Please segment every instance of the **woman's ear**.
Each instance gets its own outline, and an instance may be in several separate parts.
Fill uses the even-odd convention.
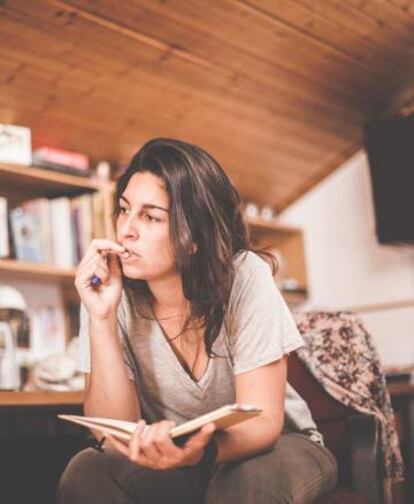
[[[192,243],[189,248],[189,253],[192,255],[196,253],[198,249],[198,247],[196,243]]]

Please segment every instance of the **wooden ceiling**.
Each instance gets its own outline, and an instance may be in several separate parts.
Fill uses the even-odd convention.
[[[200,144],[219,160],[246,199],[269,205],[280,211],[336,168],[362,146],[362,126],[370,118],[410,101],[414,74],[414,2],[407,0],[112,0],[0,0],[0,122],[27,125],[32,128],[33,146],[49,145],[86,152],[94,161],[105,159],[124,165],[139,146],[152,137],[170,136]]]

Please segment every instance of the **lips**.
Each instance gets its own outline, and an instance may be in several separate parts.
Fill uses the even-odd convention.
[[[126,261],[133,260],[138,258],[141,257],[138,253],[133,251],[130,249],[126,247],[124,247],[125,250],[126,251],[121,254],[120,255],[121,260]]]

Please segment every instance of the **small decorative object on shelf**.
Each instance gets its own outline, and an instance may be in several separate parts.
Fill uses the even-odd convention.
[[[20,372],[17,353],[19,340],[26,340],[29,329],[27,314],[26,313],[27,307],[25,299],[19,291],[13,287],[5,285],[0,285],[0,390],[18,390],[21,384],[20,379]]]
[[[109,162],[107,161],[102,161],[97,164],[95,172],[96,172],[96,178],[100,181],[105,182],[110,180],[111,172],[111,166]]]
[[[272,208],[268,206],[263,206],[260,212],[260,214],[261,218],[267,221],[273,219],[274,217],[274,212]]]
[[[31,140],[31,132],[30,128],[20,126],[4,124],[0,124],[0,162],[9,163],[13,163],[25,165],[30,165],[32,161]]]
[[[247,217],[254,218],[258,216],[259,212],[257,205],[254,203],[251,202],[247,204],[245,208],[245,214]]]

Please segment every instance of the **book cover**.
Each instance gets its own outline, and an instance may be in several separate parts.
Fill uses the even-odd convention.
[[[208,423],[214,423],[217,430],[227,428],[260,415],[262,410],[253,406],[249,405],[229,404],[186,422],[171,429],[170,434],[173,439],[193,433]],[[58,415],[59,418],[72,422],[91,429],[100,431],[104,433],[108,433],[125,440],[129,440],[136,428],[137,423],[124,420],[73,415]]]
[[[93,238],[93,220],[92,197],[90,194],[86,193],[71,199],[71,210],[76,239],[76,253],[78,262],[82,259]]]
[[[93,193],[92,197],[93,215],[93,238],[95,239],[102,238],[106,238],[105,229],[104,199],[101,192],[97,191],[97,192]]]
[[[52,243],[53,263],[57,266],[65,268],[71,268],[77,263],[76,254],[76,244],[72,221],[70,199],[66,197],[55,198],[50,200],[51,229],[52,235]]]
[[[4,258],[10,255],[9,239],[8,222],[8,203],[6,198],[0,196],[0,258]]]
[[[48,198],[38,198],[24,202],[21,206],[25,211],[34,215],[38,223],[39,233],[39,238],[41,245],[41,250],[42,262],[49,263],[53,263],[51,236],[50,209],[50,204]]]
[[[66,173],[71,175],[75,175],[85,177],[89,177],[93,175],[93,170],[82,170],[72,167],[55,163],[45,160],[41,160],[37,158],[33,158],[32,165],[41,168],[48,170],[61,172],[62,173]]]
[[[36,149],[33,152],[33,164],[42,163],[49,163],[51,167],[56,166],[64,168],[71,168],[80,172],[86,172],[89,168],[89,157],[85,154],[73,151],[44,146]]]
[[[43,262],[43,250],[41,238],[41,231],[39,215],[35,207],[28,208],[28,207],[21,206],[11,210],[10,215],[11,230],[15,253],[18,260],[39,263]]]
[[[43,251],[43,258],[45,263],[52,264],[53,262],[53,249],[52,240],[51,219],[50,200],[47,198],[40,198],[38,199],[41,229],[41,235]]]

